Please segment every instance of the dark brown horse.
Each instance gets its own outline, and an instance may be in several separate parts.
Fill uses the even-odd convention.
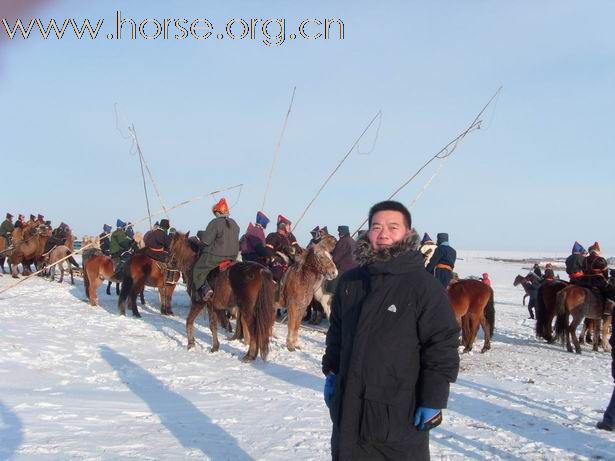
[[[458,282],[452,283],[448,288],[448,296],[458,323],[462,329],[462,343],[465,352],[471,351],[480,325],[484,333],[484,343],[481,353],[483,353],[490,349],[491,345],[490,343],[493,332],[495,320],[494,297],[493,291],[490,286],[478,280],[472,279],[463,279]]]
[[[134,317],[140,318],[141,316],[138,310],[136,300],[138,295],[143,291],[145,286],[153,287],[158,289],[160,298],[162,315],[174,315],[171,306],[173,293],[180,276],[180,271],[174,271],[172,275],[172,280],[168,282],[166,271],[163,265],[159,262],[142,253],[134,253],[127,262],[125,268],[118,303],[118,308],[121,316],[126,314],[126,301],[129,299],[132,312]]]
[[[551,281],[543,283],[538,289],[536,299],[536,323],[535,327],[536,337],[545,339],[549,344],[554,343],[556,339],[553,334],[553,320],[555,319],[557,311],[556,300],[557,293],[568,286],[568,283],[560,280]]]
[[[602,332],[601,339],[603,350],[609,352],[608,337],[608,329],[612,313],[605,314],[604,309],[604,301],[601,295],[590,289],[577,285],[571,285],[557,292],[556,307],[557,305],[556,337],[561,340],[569,352],[574,352],[570,340],[571,335],[574,346],[575,353],[581,353],[581,348],[576,334],[576,330],[578,326],[584,318],[594,319],[594,333],[593,350],[598,352],[598,339],[600,336],[600,325],[602,319]],[[569,323],[569,315],[572,315],[572,322]]]
[[[9,260],[12,267],[12,274],[13,278],[18,278],[17,265],[21,263],[24,267],[24,276],[30,271],[26,269],[32,261],[36,263],[43,257],[45,246],[50,236],[50,230],[45,226],[39,226],[37,227],[29,227],[24,231],[22,240],[14,242],[15,247],[10,254]]]
[[[301,322],[309,305],[317,292],[321,287],[323,279],[332,280],[337,277],[338,272],[330,254],[336,243],[335,237],[326,234],[319,243],[308,248],[286,272],[281,281],[279,305],[287,308],[288,314],[288,323],[287,346],[289,352],[299,348],[298,335]]]
[[[275,320],[275,283],[269,269],[255,262],[231,262],[224,270],[216,269],[210,273],[208,280],[213,290],[213,295],[207,302],[195,301],[192,272],[198,256],[198,246],[189,239],[187,234],[175,232],[171,244],[172,263],[184,274],[188,284],[187,288],[192,300],[191,308],[186,321],[186,328],[188,339],[188,349],[195,347],[194,330],[194,321],[201,311],[207,306],[209,318],[209,325],[212,335],[212,352],[218,351],[220,346],[217,333],[218,321],[218,312],[237,308],[238,321],[237,330],[241,330],[249,350],[242,360],[246,362],[254,360],[259,353],[265,361],[269,351],[269,342]]]
[[[525,301],[529,296],[530,300],[534,296],[536,288],[528,276],[517,275],[514,280],[513,286],[517,286],[522,285],[525,292],[522,302],[525,307]]]

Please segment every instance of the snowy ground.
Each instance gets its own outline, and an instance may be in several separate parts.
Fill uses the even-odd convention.
[[[324,333],[317,331],[302,331],[302,352],[289,353],[284,347],[285,328],[279,324],[268,363],[243,364],[239,360],[246,347],[223,340],[220,353],[209,354],[210,334],[201,316],[195,334],[200,347],[191,353],[186,350],[185,320],[189,301],[182,289],[174,298],[175,318],[161,318],[155,293],[148,292],[142,319],[118,317],[115,298],[100,290],[101,308],[87,306],[80,278],[73,287],[33,278],[0,296],[0,459],[33,460],[82,459],[167,459],[262,460],[328,459],[330,423],[323,401],[320,362],[324,346]],[[615,435],[594,429],[611,395],[610,355],[585,348],[581,356],[569,354],[558,345],[549,345],[534,338],[526,308],[521,306],[522,290],[511,285],[515,275],[521,272],[521,265],[489,261],[477,252],[464,252],[457,268],[462,277],[489,271],[496,294],[496,333],[491,352],[463,355],[459,379],[454,385],[443,425],[432,432],[432,459],[553,459],[615,459]],[[9,276],[0,277],[0,289],[14,282]]]

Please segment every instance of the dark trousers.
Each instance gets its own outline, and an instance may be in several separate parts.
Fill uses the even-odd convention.
[[[615,388],[614,389],[610,401],[604,413],[603,418],[603,423],[604,423],[612,428],[615,428]]]

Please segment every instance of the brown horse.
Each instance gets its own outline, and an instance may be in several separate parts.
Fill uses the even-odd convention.
[[[581,353],[581,348],[576,333],[576,329],[584,318],[594,319],[594,333],[593,350],[598,352],[598,341],[597,339],[600,335],[600,322],[602,319],[602,332],[601,339],[603,350],[609,352],[608,337],[608,329],[610,322],[607,321],[612,313],[604,314],[604,300],[599,294],[590,289],[577,285],[570,285],[557,293],[556,307],[557,305],[556,337],[561,340],[562,344],[566,346],[568,352],[574,352],[570,342],[570,335],[574,344],[574,349],[576,353]],[[569,315],[572,315],[572,321],[569,325]]]
[[[8,244],[7,240],[3,237],[0,236],[0,267],[2,271],[3,274],[7,274],[4,267],[4,263],[7,258],[9,253],[12,249]],[[11,271],[10,259],[9,262],[9,271]]]
[[[525,293],[522,301],[524,307],[525,305],[525,301],[528,296],[531,300],[535,293],[534,293],[536,289],[531,280],[527,276],[517,275],[514,280],[513,286],[517,286],[522,285],[523,289],[524,289]]]
[[[111,257],[104,255],[100,249],[88,249],[83,252],[83,267],[84,285],[89,302],[93,306],[98,305],[97,290],[104,280],[118,283],[121,281],[117,276],[114,270],[113,263]]]
[[[18,278],[17,265],[21,263],[24,265],[24,276],[29,272],[27,268],[31,262],[37,263],[42,257],[46,243],[50,236],[49,229],[45,226],[30,227],[25,230],[23,234],[23,239],[15,242],[15,246],[10,255],[9,260],[12,267],[12,278]]]
[[[64,245],[60,245],[51,250],[45,258],[45,266],[51,266],[49,278],[53,281],[55,278],[56,266],[59,266],[60,270],[60,278],[58,283],[62,283],[63,281],[65,269],[65,264],[67,265],[71,280],[71,284],[74,284],[74,280],[72,266],[79,268],[79,265],[73,257],[71,249]],[[60,261],[68,256],[68,258],[60,262],[57,261]]]
[[[316,293],[321,287],[323,279],[332,280],[337,277],[338,272],[330,254],[336,243],[335,237],[327,235],[322,238],[318,244],[312,246],[303,253],[294,264],[290,266],[281,281],[279,305],[287,308],[288,314],[288,324],[287,347],[290,352],[299,349],[298,332],[307,308]]]
[[[536,299],[536,322],[535,327],[536,337],[545,339],[551,345],[556,339],[553,334],[553,329],[552,325],[557,313],[556,299],[557,293],[568,286],[568,283],[560,280],[556,280],[544,283],[538,288]]]
[[[132,312],[134,317],[140,318],[141,316],[138,310],[136,301],[137,297],[143,290],[145,286],[158,288],[160,298],[162,315],[174,315],[171,308],[172,296],[180,276],[180,271],[174,271],[172,277],[172,281],[167,281],[167,276],[165,268],[157,261],[142,253],[135,253],[130,258],[126,264],[124,277],[122,281],[118,305],[120,315],[125,315],[126,311],[126,302],[129,298]]]
[[[238,315],[238,323],[237,330],[241,330],[249,347],[247,354],[241,359],[245,362],[252,361],[260,354],[265,361],[269,350],[269,342],[275,320],[274,300],[275,296],[275,283],[269,269],[255,262],[233,262],[224,270],[215,269],[208,277],[214,294],[207,302],[195,301],[193,294],[192,272],[198,256],[198,246],[189,239],[187,234],[176,232],[172,238],[171,251],[173,264],[184,274],[188,284],[187,288],[192,300],[191,308],[186,321],[186,327],[188,339],[188,349],[194,348],[195,344],[193,325],[198,314],[207,306],[209,317],[209,325],[212,335],[212,352],[218,351],[220,346],[217,333],[218,319],[218,311],[223,311],[237,307]]]
[[[494,300],[494,296],[492,288],[479,280],[471,279],[463,279],[458,282],[452,283],[447,290],[449,299],[458,323],[462,329],[462,343],[464,347],[464,352],[471,352],[480,324],[484,333],[484,343],[481,354],[492,348],[490,343],[493,332],[495,319]]]

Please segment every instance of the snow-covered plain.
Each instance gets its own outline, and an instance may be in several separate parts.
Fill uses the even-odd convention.
[[[181,288],[173,298],[175,318],[161,318],[156,293],[148,291],[142,320],[117,315],[117,297],[100,292],[101,307],[93,308],[86,304],[82,281],[78,278],[75,285],[51,283],[36,277],[0,295],[0,459],[30,460],[165,459],[264,460],[329,459],[330,420],[322,397],[323,378],[319,369],[325,337],[322,331],[301,330],[302,351],[291,353],[284,348],[285,326],[278,323],[269,362],[240,363],[245,345],[222,340],[220,353],[209,354],[211,339],[205,319],[199,318],[196,330],[197,351],[186,351],[185,318],[189,308],[186,294]],[[581,356],[567,353],[559,344],[549,345],[535,338],[526,308],[521,305],[523,290],[511,285],[522,264],[490,261],[480,252],[462,252],[457,269],[462,277],[490,272],[496,296],[496,332],[491,352],[463,354],[458,382],[453,385],[443,424],[431,434],[432,459],[501,459],[512,460],[615,459],[615,435],[595,429],[614,387],[610,374],[610,354],[593,352],[586,345]],[[8,275],[0,278],[0,290],[14,282]]]

